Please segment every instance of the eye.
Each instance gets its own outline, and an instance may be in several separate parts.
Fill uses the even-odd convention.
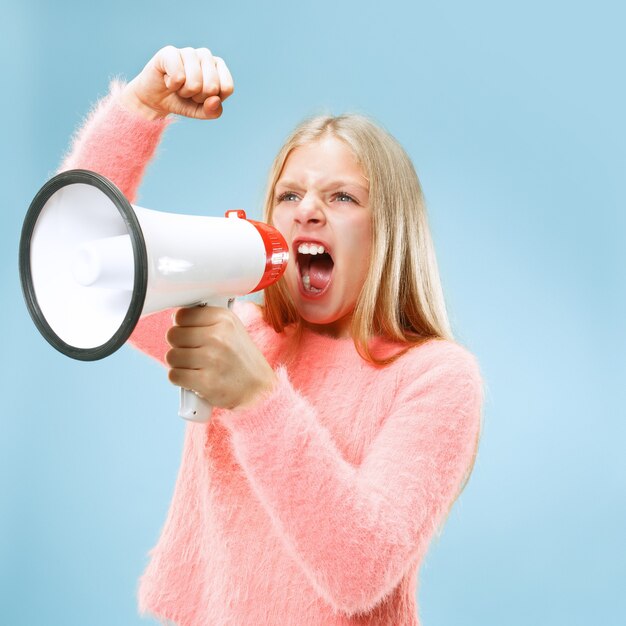
[[[288,191],[281,194],[276,198],[277,202],[281,202],[285,201],[289,202],[294,201],[297,199],[297,194]]]
[[[345,192],[341,191],[336,193],[334,197],[335,199],[340,201],[341,202],[357,202],[354,197],[353,197]]]

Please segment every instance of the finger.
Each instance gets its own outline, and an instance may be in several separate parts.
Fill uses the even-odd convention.
[[[209,119],[215,119],[220,117],[223,112],[223,108],[221,99],[217,96],[210,96],[203,102],[202,107],[202,112],[205,117]]]
[[[199,370],[207,367],[211,362],[206,349],[202,348],[173,348],[166,353],[165,359],[167,364],[172,368],[179,369]]]
[[[195,102],[202,104],[209,96],[219,96],[220,92],[220,78],[216,68],[215,60],[210,51],[206,48],[201,48],[196,51],[200,64],[202,73],[203,83],[201,92],[193,98]]]
[[[213,406],[232,408],[223,388],[219,384],[214,384],[212,380],[206,376],[202,370],[194,370],[174,368],[168,371],[168,379],[173,384],[188,390],[192,390]]]
[[[188,389],[198,389],[202,384],[203,380],[202,373],[198,370],[194,370],[178,368],[173,368],[168,371],[168,380],[175,385]]]
[[[216,56],[214,57],[215,63],[215,67],[219,77],[220,89],[219,95],[222,101],[222,102],[230,96],[234,91],[234,82],[231,74],[226,64],[222,58]]]
[[[183,326],[172,326],[168,331],[166,335],[166,340],[169,345],[174,348],[197,348],[205,345],[206,335],[206,331],[202,330],[206,327],[197,326],[193,327]]]
[[[223,101],[232,94],[234,87],[233,81],[229,71],[224,62],[220,57],[213,57],[214,66],[218,76],[219,82],[219,96],[209,96],[203,103],[203,112],[206,117],[214,119],[220,117],[223,112]]]
[[[180,50],[180,54],[184,65],[185,78],[185,82],[178,91],[178,95],[183,98],[189,99],[202,92],[203,82],[202,71],[198,57],[194,49],[188,47]]]
[[[174,316],[174,323],[179,326],[189,327],[198,326],[210,326],[221,322],[225,322],[232,319],[233,313],[222,307],[206,306],[183,307],[177,310]]]
[[[165,85],[169,91],[176,92],[185,82],[185,71],[182,57],[179,50],[173,46],[166,46],[159,51],[155,58],[155,67],[163,76]]]

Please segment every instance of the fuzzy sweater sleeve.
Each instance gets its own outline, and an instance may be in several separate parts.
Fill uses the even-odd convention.
[[[163,132],[171,122],[170,118],[159,120],[148,120],[127,110],[118,104],[118,97],[125,84],[120,81],[112,81],[109,94],[95,104],[84,123],[75,134],[69,151],[63,160],[59,172],[71,169],[87,169],[98,173],[113,181],[131,203],[135,201],[138,188],[147,166],[155,154]],[[171,312],[167,311],[154,314],[141,319],[130,338],[130,343],[162,363],[167,349],[165,333],[171,324]]]
[[[428,369],[405,367],[392,411],[358,467],[344,460],[327,429],[318,422],[314,407],[294,389],[284,368],[278,368],[279,381],[271,394],[250,409],[219,413],[231,433],[234,451],[256,495],[267,512],[286,547],[319,594],[337,610],[352,615],[371,610],[393,590],[411,565],[423,557],[431,538],[446,515],[471,464],[480,427],[482,385],[475,358],[459,346],[447,342],[435,342]]]
[[[155,153],[162,134],[171,119],[148,120],[127,110],[118,104],[118,97],[124,86],[121,81],[111,81],[109,94],[98,102],[89,113],[85,122],[74,135],[69,152],[65,157],[59,171],[71,169],[87,169],[103,175],[113,181],[131,203],[135,201],[137,190],[147,165]]]

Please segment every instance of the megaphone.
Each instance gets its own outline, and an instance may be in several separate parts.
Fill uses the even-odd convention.
[[[288,246],[279,231],[263,223],[247,219],[244,210],[227,211],[224,217],[207,217],[160,212],[132,205],[112,182],[98,173],[77,169],[61,173],[46,182],[33,199],[25,218],[20,239],[19,266],[22,289],[28,310],[38,330],[53,347],[71,358],[90,361],[108,357],[126,342],[141,317],[167,308],[198,305],[229,306],[234,298],[260,290],[277,281],[284,273],[289,257]],[[212,407],[195,393],[182,389],[179,416],[193,421],[204,422],[210,418]]]

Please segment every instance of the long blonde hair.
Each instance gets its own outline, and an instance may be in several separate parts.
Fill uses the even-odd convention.
[[[369,182],[369,203],[372,210],[372,257],[367,276],[354,310],[351,332],[357,350],[364,359],[375,365],[382,366],[392,362],[407,350],[430,339],[453,339],[445,304],[421,186],[410,157],[393,137],[365,116],[353,113],[337,116],[319,116],[303,121],[290,135],[274,160],[270,172],[264,206],[264,220],[271,224],[274,204],[274,190],[287,158],[293,149],[329,135],[342,141],[351,149]],[[278,333],[292,323],[301,330],[302,322],[282,280],[265,290],[263,313],[265,319]],[[370,340],[377,335],[406,345],[406,349],[390,357],[378,358],[370,350]]]
[[[357,350],[362,358],[379,367],[389,364],[410,349],[431,339],[453,340],[444,298],[421,185],[411,159],[396,139],[367,117],[359,114],[345,114],[337,116],[317,116],[303,121],[289,136],[275,158],[270,170],[264,204],[264,220],[271,225],[276,185],[290,152],[300,146],[331,136],[342,141],[351,149],[369,182],[369,203],[372,210],[372,260],[352,317],[351,334]],[[304,327],[287,289],[282,280],[264,290],[263,319],[279,333],[289,326],[295,331],[292,338],[294,347]],[[405,345],[404,349],[391,356],[379,358],[370,349],[370,339],[379,336]],[[459,490],[450,507],[466,486],[475,463],[480,435],[479,429],[472,459]]]

